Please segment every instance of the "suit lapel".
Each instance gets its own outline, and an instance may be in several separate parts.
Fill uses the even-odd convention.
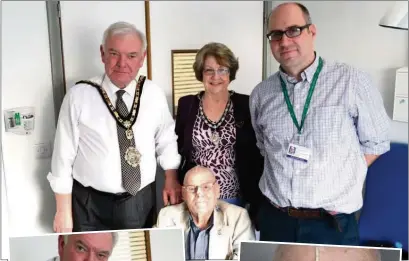
[[[225,259],[231,252],[229,232],[228,233],[229,227],[225,223],[224,216],[221,210],[216,206],[214,214],[214,227],[210,230],[209,245],[209,259]]]
[[[187,235],[187,231],[189,227],[189,216],[190,214],[187,207],[186,203],[183,203],[182,209],[183,213],[180,221],[181,225],[185,232],[185,235]]]
[[[236,134],[241,130],[244,124],[245,119],[246,115],[244,109],[248,109],[247,108],[243,108],[243,106],[244,105],[240,104],[239,96],[238,95],[234,93],[231,97],[231,99],[233,103],[234,112],[233,112],[235,120]]]
[[[238,95],[234,93],[231,97],[231,99],[233,103],[233,107],[234,113],[233,111],[235,121],[236,135],[236,141],[234,145],[234,148],[237,154],[237,152],[238,148],[242,147],[241,143],[243,140],[242,136],[243,137],[246,135],[244,126],[246,114],[243,107],[243,104],[240,103],[240,100]]]

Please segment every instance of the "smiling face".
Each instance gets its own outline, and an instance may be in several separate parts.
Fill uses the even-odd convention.
[[[288,68],[304,66],[309,62],[314,55],[314,42],[316,35],[316,27],[312,24],[307,28],[302,30],[300,35],[293,38],[289,38],[284,34],[281,40],[274,40],[270,41],[270,47],[274,57],[284,68]],[[293,26],[301,27],[308,24],[300,7],[295,4],[282,4],[275,9],[270,16],[269,25],[269,32],[276,30],[284,31]]]
[[[225,66],[219,64],[214,56],[208,56],[205,60],[203,70],[203,82],[205,91],[210,93],[215,94],[228,91],[228,85],[229,87],[230,81],[229,68]]]
[[[89,233],[87,234],[77,234],[69,235],[67,242],[64,242],[64,237],[60,235],[59,238],[59,253],[61,261],[107,261],[112,252],[113,246],[113,242],[112,233]]]
[[[213,173],[209,170],[205,168],[201,167],[196,167],[190,170],[189,170],[185,177],[183,190],[182,193],[183,198],[191,214],[195,216],[205,215],[213,211],[216,205],[218,199],[220,195],[220,189],[218,184]]]
[[[125,88],[131,81],[135,79],[140,69],[143,65],[146,53],[143,49],[143,42],[137,34],[133,33],[126,34],[118,34],[112,35],[106,39],[105,47],[101,45],[100,49],[102,62],[105,64],[105,71],[110,80],[119,88]]]

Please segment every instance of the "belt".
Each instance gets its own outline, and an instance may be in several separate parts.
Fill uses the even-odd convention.
[[[285,212],[290,216],[298,218],[327,218],[328,216],[332,216],[329,213],[324,210],[318,209],[299,209],[291,207],[287,207],[283,208],[278,208],[282,211]]]
[[[114,193],[113,195],[117,197],[128,197],[133,196],[129,193],[127,192],[124,192],[120,193]]]
[[[105,192],[97,190],[90,186],[86,187],[81,184],[81,183],[74,179],[74,183],[83,189],[92,191],[93,193],[98,194],[102,196],[106,196],[113,197],[116,199],[122,199],[130,197],[132,197],[132,195],[128,192],[113,193]]]
[[[335,216],[336,215],[331,215],[329,212],[324,209],[307,209],[303,208],[285,207],[280,207],[275,204],[271,202],[270,202],[274,207],[283,212],[289,214],[287,215],[295,218],[316,219],[326,219],[331,218],[336,229],[340,232],[342,232],[342,229],[338,221]]]

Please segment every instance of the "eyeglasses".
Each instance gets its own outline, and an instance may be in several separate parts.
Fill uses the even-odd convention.
[[[311,24],[307,24],[303,26],[292,26],[288,28],[288,29],[284,31],[280,30],[274,30],[267,34],[266,36],[269,41],[280,41],[285,33],[286,37],[292,38],[296,37],[300,35],[304,29],[308,28]]]
[[[183,186],[183,190],[184,189],[190,193],[194,194],[197,193],[199,188],[204,192],[208,192],[213,188],[216,183],[216,181],[212,182],[210,182],[202,184],[198,186],[191,185]]]
[[[209,76],[214,76],[217,72],[217,75],[225,76],[226,75],[230,72],[228,68],[220,68],[216,70],[212,69],[204,69],[203,74]]]

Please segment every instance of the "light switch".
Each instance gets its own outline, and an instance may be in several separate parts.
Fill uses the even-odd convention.
[[[50,158],[52,154],[51,151],[51,147],[50,142],[44,142],[46,143],[41,143],[35,144],[34,148],[35,150],[35,154],[37,159],[43,159]]]

